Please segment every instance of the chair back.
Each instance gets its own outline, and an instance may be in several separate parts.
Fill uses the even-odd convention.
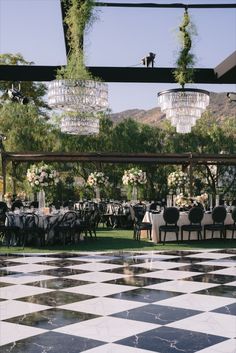
[[[141,205],[137,204],[138,205],[134,205],[133,208],[135,217],[138,221],[142,221],[143,218],[146,212],[146,207],[145,205]]]
[[[175,207],[166,207],[163,213],[164,222],[165,220],[166,224],[177,224],[177,222],[179,218],[179,210]]]
[[[212,214],[212,219],[214,223],[224,223],[227,213],[227,212],[224,206],[217,206],[213,209]]]
[[[203,218],[204,214],[204,212],[202,208],[200,207],[194,207],[190,209],[188,216],[190,223],[196,224],[200,224]]]
[[[77,215],[75,211],[69,211],[65,213],[62,218],[60,222],[59,221],[59,226],[67,227],[72,229],[75,224],[77,219]]]
[[[33,213],[26,213],[28,214],[24,214],[23,222],[24,228],[30,229],[37,228],[39,224],[39,218],[37,214]]]
[[[236,222],[236,207],[234,207],[232,211],[232,212],[231,216],[234,222]]]

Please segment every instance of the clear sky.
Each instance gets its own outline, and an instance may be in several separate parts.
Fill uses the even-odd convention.
[[[115,8],[96,7],[97,19],[86,33],[85,48],[86,66],[109,66],[142,67],[141,59],[150,52],[156,53],[155,67],[170,67],[175,65],[178,49],[178,27],[181,22],[184,9]],[[26,60],[32,61],[37,65],[62,65],[66,63],[65,49],[59,0],[0,0],[0,53],[21,53]],[[197,62],[195,66],[203,68],[214,68],[236,49],[236,9],[189,9],[190,16],[196,27],[197,35],[194,39],[192,52],[196,55]],[[149,109],[157,107],[157,92],[166,89],[179,87],[173,84],[157,84],[109,83],[109,104],[112,111],[117,112],[132,108]],[[236,85],[190,85],[196,87],[216,92],[236,91]],[[235,0],[208,0],[202,1],[186,0],[181,2],[186,4],[207,3],[231,3],[235,4]],[[107,2],[133,3],[144,2],[143,0],[107,0]],[[150,0],[146,2],[160,3],[171,3],[180,1]]]

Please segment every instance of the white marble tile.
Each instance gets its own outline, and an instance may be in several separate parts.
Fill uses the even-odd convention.
[[[39,281],[56,278],[54,276],[42,275],[27,273],[23,274],[19,273],[19,274],[10,275],[8,276],[4,276],[0,277],[0,282],[2,282],[14,284],[23,284],[30,283],[35,281]]]
[[[169,279],[176,280],[190,277],[202,274],[201,272],[182,271],[174,270],[160,270],[160,271],[145,273],[146,274],[141,274],[138,276],[145,277],[156,278],[165,279]]]
[[[216,270],[208,273],[216,274],[229,275],[236,276],[236,268],[234,267],[229,267],[224,269],[218,270]]]
[[[46,330],[38,328],[11,323],[5,322],[0,322],[0,346],[6,345],[7,344],[13,342],[33,336],[46,332]]]
[[[168,306],[188,309],[206,311],[214,310],[223,306],[229,305],[235,302],[234,298],[230,298],[215,296],[211,296],[200,294],[191,293],[189,294],[183,294],[183,295],[170,298],[166,299],[156,302],[157,303],[155,304]]]
[[[146,303],[141,302],[124,300],[120,300],[115,298],[98,297],[91,299],[72,303],[60,306],[60,308],[82,312],[90,313],[92,314],[105,316],[131,309],[140,307],[145,305]]]
[[[215,259],[220,259],[227,258],[232,256],[232,254],[218,253],[212,252],[208,252],[204,253],[200,252],[200,253],[188,255],[185,257],[194,258],[198,258]]]
[[[161,352],[146,350],[133,347],[126,346],[113,343],[109,343],[89,350],[86,350],[86,353],[161,353]]]
[[[65,268],[80,269],[78,270],[93,271],[102,271],[116,268],[121,267],[120,265],[110,264],[103,263],[97,262],[91,262],[93,263],[88,263],[76,265],[68,266]]]
[[[232,281],[234,282],[228,282],[227,285],[234,286],[236,286],[236,281]]]
[[[218,344],[212,346],[199,351],[196,353],[236,353],[236,340],[234,339],[230,339],[228,340],[227,340]]]
[[[54,269],[58,267],[46,265],[33,264],[35,263],[28,263],[30,264],[25,264],[13,266],[9,266],[8,269],[9,271],[16,272],[26,273],[33,272],[41,271],[45,270]]]
[[[221,259],[217,260],[219,259],[208,261],[204,261],[199,264],[203,265],[218,266],[230,267],[235,266],[236,266],[236,262],[235,260],[231,260],[226,258],[225,259]]]
[[[112,280],[114,279],[126,277],[125,275],[113,273],[97,272],[89,272],[87,273],[74,275],[68,276],[66,278],[82,280],[86,281],[97,282],[102,282]]]
[[[56,260],[59,259],[56,257],[32,256],[32,253],[31,256],[24,256],[12,259],[10,258],[9,257],[8,261],[20,263],[38,263]]]
[[[186,263],[169,262],[159,261],[150,261],[145,263],[132,265],[131,267],[138,267],[147,269],[151,270],[156,269],[170,269],[183,266],[186,266]]]
[[[130,286],[114,284],[104,283],[91,283],[93,284],[81,285],[83,286],[70,287],[62,290],[60,291],[65,291],[67,292],[85,294],[87,295],[102,296],[112,295],[113,294],[131,290],[137,288],[134,286]]]
[[[49,306],[42,305],[25,302],[23,302],[15,300],[8,300],[0,302],[0,319],[3,320],[14,317],[26,314],[43,310],[50,308]]]
[[[173,280],[175,281],[170,281],[156,284],[147,286],[144,288],[152,289],[173,291],[185,293],[190,293],[205,289],[206,289],[218,286],[217,284],[210,283],[206,283],[190,281],[178,280]]]
[[[199,332],[231,338],[235,338],[236,328],[236,323],[235,316],[224,314],[210,312],[206,312],[191,317],[168,324],[166,326],[195,331]]]
[[[146,331],[159,327],[159,325],[142,322],[131,320],[109,317],[103,317],[85,321],[60,328],[53,330],[56,332],[60,332],[75,335],[92,339],[99,340],[106,342],[114,342],[121,339]]]
[[[25,296],[37,295],[37,294],[50,292],[53,290],[44,288],[34,286],[18,285],[10,285],[12,286],[2,287],[0,290],[0,298],[7,299],[13,299],[27,297]]]
[[[98,262],[102,262],[110,260],[112,260],[115,258],[112,256],[99,256],[99,253],[92,253],[88,254],[86,255],[88,256],[80,256],[77,258],[73,257],[69,258],[71,257],[66,258],[69,260],[76,260],[86,262],[92,262],[90,263]]]

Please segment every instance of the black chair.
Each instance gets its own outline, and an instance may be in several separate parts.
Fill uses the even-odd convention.
[[[75,229],[75,224],[77,219],[77,215],[75,211],[67,211],[57,223],[54,227],[54,230],[55,238],[62,238],[63,245],[65,245],[66,241],[72,242],[74,241]]]
[[[234,233],[236,230],[236,207],[234,207],[232,211],[232,214],[231,214],[233,222],[234,223],[225,225],[225,229],[227,233],[228,229],[230,231],[232,231],[232,240],[234,237]]]
[[[159,226],[159,233],[160,243],[162,238],[161,237],[163,231],[164,233],[163,245],[165,244],[166,238],[166,233],[170,232],[176,234],[176,239],[178,243],[179,225],[178,227],[177,223],[179,219],[179,212],[178,208],[174,207],[168,207],[164,209],[163,216],[165,223],[165,225],[163,225]]]
[[[204,239],[206,239],[206,232],[207,230],[211,231],[212,235],[212,240],[215,232],[220,232],[220,238],[225,238],[226,234],[226,230],[224,222],[227,214],[227,212],[224,206],[215,206],[212,212],[212,219],[213,223],[204,225]]]
[[[93,209],[95,210],[89,209],[91,210],[83,210],[82,212],[78,213],[78,218],[75,227],[75,232],[79,234],[79,236],[84,233],[85,239],[86,241],[89,233],[91,239],[93,238],[93,234],[95,239],[97,239],[97,235],[96,232],[100,218],[100,214],[98,209]]]
[[[25,244],[27,244],[35,239],[36,243],[42,246],[45,244],[45,232],[43,228],[39,226],[39,217],[37,214],[33,213],[28,213],[23,215],[23,227],[22,231],[23,237],[23,249],[25,246]]]
[[[15,219],[15,215],[12,213],[6,213],[5,228],[3,225],[2,227],[2,231],[6,239],[7,246],[9,247],[12,245],[21,245],[22,243],[22,236],[20,227],[17,225],[16,224]]]
[[[149,222],[143,222],[143,220],[146,210],[146,206],[137,204],[130,208],[131,216],[133,220],[133,235],[134,239],[139,240],[140,240],[141,235],[141,231],[147,231],[147,237],[149,236],[150,241],[151,239],[152,224]]]
[[[17,207],[19,209],[23,207],[23,202],[20,200],[16,200],[12,203],[11,210],[14,211]]]
[[[185,224],[181,226],[181,241],[183,241],[183,231],[189,232],[188,233],[188,240],[190,240],[191,233],[193,232],[197,232],[198,241],[202,239],[202,226],[201,222],[203,218],[204,214],[204,212],[202,208],[200,207],[194,207],[192,208],[191,208],[188,214],[188,217],[190,224]]]

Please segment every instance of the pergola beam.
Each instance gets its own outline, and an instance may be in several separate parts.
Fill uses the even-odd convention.
[[[201,8],[203,9],[207,9],[212,8],[210,9],[217,8],[236,8],[236,4],[203,4],[205,3],[198,4],[194,4],[174,3],[165,4],[149,3],[122,3],[116,2],[118,3],[100,2],[95,2],[95,6],[106,7],[113,7],[134,8],[186,8],[197,9]]]

